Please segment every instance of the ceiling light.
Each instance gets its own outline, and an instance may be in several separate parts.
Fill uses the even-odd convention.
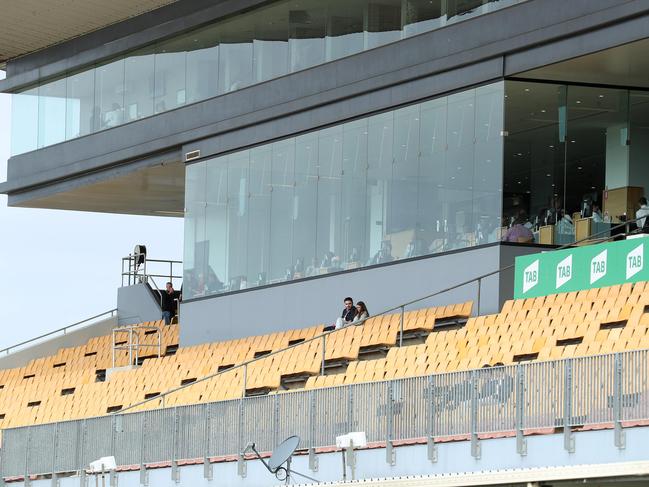
[[[579,100],[576,101],[577,104],[581,104],[581,101]]]

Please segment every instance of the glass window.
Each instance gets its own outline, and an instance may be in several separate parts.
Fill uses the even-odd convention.
[[[391,185],[393,160],[393,133],[394,125],[392,111],[368,118],[368,161],[366,218],[369,240],[366,244],[369,248],[369,255],[368,265],[390,262],[393,258],[387,235],[387,220],[389,209],[389,202],[388,197]]]
[[[228,264],[227,259],[229,254],[228,247],[229,240],[228,229],[228,172],[227,157],[222,157],[208,163],[205,178],[206,183],[205,228],[205,235],[204,252],[205,258],[203,266],[197,266],[200,271],[197,278],[199,293],[210,294],[224,291],[228,289]]]
[[[159,113],[179,107],[186,103],[186,69],[187,55],[186,51],[193,41],[192,38],[184,37],[159,44],[156,49],[155,60],[155,68],[154,109],[155,113]]]
[[[154,104],[153,93],[154,81],[154,49],[148,48],[131,54],[125,60],[125,86],[124,103],[125,109],[124,114],[125,118],[124,121],[128,122],[153,115]]]
[[[71,76],[67,79],[66,110],[66,139],[68,140],[91,133],[95,124],[96,112],[95,114],[94,91],[95,71],[93,70],[84,71]]]
[[[402,9],[401,0],[368,0],[367,6],[366,19],[367,17],[366,39],[365,48],[370,49],[392,42],[399,40],[401,37],[401,13]]]
[[[249,176],[250,180],[248,209],[249,215],[248,221],[247,272],[249,286],[266,284],[268,280],[271,220],[271,182],[272,150],[271,146],[263,146],[250,150],[250,165]]]
[[[473,199],[473,185],[474,165],[475,89],[448,96],[447,135],[447,146],[445,196],[448,206],[445,223],[447,235],[447,249],[454,249],[463,248],[474,244]]]
[[[422,253],[421,234],[421,229],[417,219],[419,164],[420,105],[414,105],[395,111],[394,116],[394,126],[393,161],[390,197],[390,212],[388,216],[386,239],[390,241],[391,255],[396,258],[413,257]]]
[[[289,44],[290,68],[292,72],[308,68],[325,62],[325,42],[327,17],[326,12],[326,4],[318,0],[305,0],[298,3],[289,3]]]
[[[183,272],[183,295],[186,299],[205,295],[207,291],[205,277],[208,264],[208,255],[209,243],[206,236],[206,175],[207,163],[203,162],[187,166],[186,170],[185,189],[184,243]]]
[[[295,254],[301,258],[304,266],[304,273],[306,277],[314,276],[320,273],[322,258],[316,252],[317,191],[318,183],[318,132],[313,132],[296,137],[295,148],[295,164],[293,212],[293,246]]]
[[[228,156],[228,195],[227,199],[228,215],[228,252],[227,265],[229,285],[229,290],[239,290],[247,287],[247,254],[248,232],[248,191],[249,181],[248,177],[249,163],[249,151],[245,150]]]
[[[417,221],[419,225],[419,239],[413,247],[416,256],[421,250],[425,253],[434,253],[443,251],[446,245],[446,217],[448,206],[445,199],[446,183],[446,162],[447,102],[446,97],[422,103],[420,113],[420,163],[418,183],[418,192]]]
[[[11,121],[12,125],[11,142],[11,149],[12,155],[20,154],[37,149],[38,143],[39,113],[39,108],[38,87],[34,87],[12,95],[12,112]]]
[[[288,41],[289,33],[287,4],[282,3],[259,10],[255,15],[255,31],[253,45],[253,59],[255,75],[255,82],[261,82],[281,76],[288,73],[289,56]]]
[[[364,49],[364,10],[361,2],[350,2],[346,0],[331,0],[327,3],[328,7],[327,26],[326,49],[326,61],[333,60],[357,53]]]
[[[342,238],[341,255],[345,269],[358,267],[367,260],[366,238],[367,232],[366,226],[367,178],[368,161],[367,156],[368,124],[367,118],[348,123],[343,126],[342,179],[342,197],[341,234]]]
[[[220,34],[220,44],[218,93],[226,93],[240,89],[253,83],[253,48],[254,28],[252,15],[246,15],[229,21],[223,24],[219,30]]]
[[[124,106],[124,59],[120,59],[101,65],[96,68],[95,83],[95,96],[96,112],[98,116],[96,120],[95,131],[111,128],[123,124],[125,119]]]
[[[195,32],[188,36],[189,45],[186,60],[187,71],[186,76],[186,102],[191,103],[213,97],[217,95],[218,80],[219,58],[218,31],[214,25]]]
[[[316,230],[316,254],[321,260],[321,269],[331,272],[342,270],[341,243],[342,232],[341,219],[342,141],[343,135],[341,125],[319,131],[318,144],[317,225]]]
[[[198,176],[188,169],[187,192],[200,191],[198,177],[206,181],[205,194],[198,197],[187,195],[188,222],[186,229],[188,252],[187,273],[198,293],[231,291],[427,255],[442,251],[491,242],[498,236],[502,189],[502,137],[504,82],[486,86],[330,127],[207,161],[207,170]],[[196,216],[205,211],[204,231],[196,222]]]
[[[294,174],[295,152],[295,139],[290,139],[272,144],[272,160],[271,183],[272,187],[271,202],[270,259],[270,282],[276,282],[293,279],[294,259],[291,245],[294,219]]]
[[[442,6],[442,0],[404,0],[404,5],[403,34],[407,37],[438,28],[443,25],[444,21]]]
[[[66,125],[66,78],[62,78],[39,86],[38,131],[38,146],[39,148],[65,141]]]

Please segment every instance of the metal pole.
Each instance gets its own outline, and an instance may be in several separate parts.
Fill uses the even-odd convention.
[[[471,455],[478,460],[481,456],[481,449],[477,432],[478,428],[478,403],[477,405],[478,397],[478,371],[474,370],[471,373],[471,450]]]
[[[525,389],[525,375],[523,366],[519,364],[516,368],[516,400],[515,404],[516,410],[516,418],[515,422],[516,426],[516,443],[517,453],[523,456],[527,455],[527,445],[524,435]]]
[[[243,399],[246,395],[247,383],[247,369],[248,365],[246,363],[244,366],[243,381],[242,393],[242,397]]]
[[[326,335],[322,335],[322,352],[321,371],[321,375],[325,376],[325,366],[326,346]]]
[[[574,453],[575,449],[575,444],[571,429],[572,401],[573,376],[572,373],[573,360],[568,358],[565,362],[564,379],[564,409],[563,414],[564,426],[563,424],[564,432],[564,448],[570,453]]]
[[[620,449],[624,449],[626,445],[625,442],[625,433],[622,426],[622,391],[623,369],[623,355],[617,352],[614,357],[614,373],[613,384],[614,388],[613,403],[614,425],[614,434],[615,446]]]
[[[427,442],[428,458],[432,463],[436,463],[438,459],[437,447],[434,440],[435,428],[435,405],[434,401],[435,383],[435,376],[431,375],[428,379],[427,410],[428,408],[428,435]]]
[[[400,317],[400,328],[399,343],[399,347],[402,347],[403,345],[404,322],[404,313],[405,307],[401,305],[400,310],[401,310]]]

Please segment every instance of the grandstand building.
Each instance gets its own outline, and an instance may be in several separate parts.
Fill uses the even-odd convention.
[[[284,438],[298,434],[301,443],[287,468],[292,483],[320,481],[392,486],[522,485],[532,487],[586,484],[639,486],[649,484],[649,276],[643,239],[632,234],[639,202],[649,189],[649,8],[647,0],[171,0],[66,2],[51,0],[4,5],[0,21],[0,62],[7,74],[0,91],[12,94],[11,156],[1,189],[11,206],[185,218],[183,262],[155,261],[139,250],[122,261],[123,284],[111,315],[8,352],[0,360],[0,482],[22,485],[87,485],[102,478],[111,485],[259,486],[285,483],[286,470],[266,471],[251,444],[267,457]],[[357,326],[332,329],[345,295],[365,300],[373,316]],[[178,323],[163,325],[158,290],[169,277],[182,291]],[[351,447],[341,436],[360,431]]]

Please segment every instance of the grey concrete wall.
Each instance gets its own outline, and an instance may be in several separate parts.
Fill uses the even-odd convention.
[[[0,356],[0,369],[12,368],[25,366],[30,361],[34,359],[50,356],[56,353],[59,349],[79,346],[84,344],[91,338],[100,336],[109,335],[117,325],[117,317],[112,317],[84,327],[67,332],[66,334],[47,339],[5,356]]]
[[[138,284],[131,286],[127,286],[118,288],[117,307],[118,325],[125,325],[160,320],[161,318],[161,312],[160,303],[155,298],[147,284]]]
[[[366,302],[371,315],[467,281],[498,269],[500,265],[500,245],[491,245],[483,247],[452,252],[430,257],[282,284],[266,288],[250,290],[181,303],[180,320],[180,345],[187,346],[202,343],[263,334],[281,330],[300,328],[322,323],[332,324],[340,314],[346,295]],[[477,281],[460,288],[415,304],[406,309],[412,309],[456,303],[472,300],[477,311],[478,295]],[[481,281],[480,314],[493,313],[499,310],[499,277],[495,275]]]

